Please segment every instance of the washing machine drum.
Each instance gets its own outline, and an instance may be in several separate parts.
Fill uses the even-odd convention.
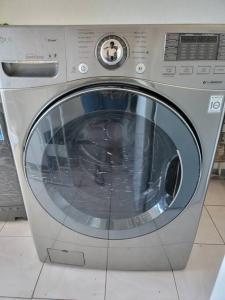
[[[33,125],[27,140],[25,148],[25,170],[28,182],[32,191],[40,205],[46,210],[48,214],[62,224],[79,233],[94,237],[108,239],[123,239],[136,237],[153,232],[172,221],[187,206],[195,191],[200,175],[200,152],[195,136],[188,124],[180,114],[161,99],[148,93],[131,88],[101,86],[103,87],[87,88],[58,99],[41,114]]]

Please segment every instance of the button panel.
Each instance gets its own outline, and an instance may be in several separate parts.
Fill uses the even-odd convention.
[[[182,66],[181,65],[179,74],[186,75],[186,74],[189,75],[193,73],[193,67],[191,66]]]
[[[215,66],[214,70],[214,74],[225,74],[225,66]]]
[[[161,74],[166,75],[174,75],[176,72],[176,67],[174,66],[164,66],[163,69],[163,73]]]
[[[68,49],[68,80],[87,77],[93,78],[98,76],[103,77],[114,76],[123,77],[128,75],[135,78],[140,78],[165,84],[187,87],[215,89],[220,89],[224,87],[225,78],[222,70],[214,72],[215,67],[220,66],[225,66],[225,61],[183,60],[179,60],[178,48],[183,44],[182,53],[184,57],[195,58],[197,54],[203,59],[205,54],[213,51],[213,56],[215,53],[215,45],[217,45],[217,52],[220,44],[220,56],[225,55],[225,30],[222,37],[222,28],[216,27],[211,30],[211,28],[207,34],[205,26],[199,28],[191,27],[196,33],[190,32],[190,27],[182,26],[167,26],[157,29],[147,25],[142,27],[131,26],[130,29],[126,27],[122,28],[115,28],[115,31],[111,31],[111,26],[102,28],[97,26],[90,27],[74,30],[70,27],[67,35]],[[114,68],[110,67],[102,68],[98,54],[107,59],[107,50],[110,46],[110,42],[114,41],[114,46],[117,47],[116,41],[116,37],[120,37],[126,43],[127,51],[126,60],[122,66],[119,61],[118,67]],[[117,49],[117,56],[111,58],[110,63],[116,63],[116,59],[120,59],[123,48],[120,53]],[[102,47],[98,48],[99,42],[105,37],[110,37],[106,44],[102,43]],[[81,63],[86,64],[88,68],[86,66],[78,67]],[[165,56],[168,61],[164,61]],[[220,32],[216,32],[219,28]],[[166,54],[163,50],[166,49]]]
[[[197,74],[209,74],[211,69],[211,67],[209,66],[199,66],[198,65]]]
[[[166,36],[166,42],[164,58],[167,61],[176,61],[177,59],[178,46],[179,40],[179,34],[177,33],[168,33]]]
[[[194,67],[195,66],[163,66],[162,69],[162,75],[175,75],[176,73],[179,75],[196,75],[194,74],[201,75],[208,75],[211,73],[211,69],[213,69],[213,73],[214,75],[218,74],[225,74],[225,65],[221,65],[223,66],[214,66],[216,67],[210,66],[198,66],[196,70]],[[136,72],[139,73],[143,73],[145,69],[145,66],[141,64],[138,64],[136,67]]]

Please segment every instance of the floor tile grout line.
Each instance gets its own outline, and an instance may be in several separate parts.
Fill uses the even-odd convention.
[[[48,297],[49,298],[37,297],[39,298],[34,297],[30,299],[33,300],[40,300],[38,299],[45,300],[79,300],[78,298],[74,299],[76,298],[60,298],[56,297],[58,298],[54,298]],[[26,299],[25,297],[24,299]],[[29,299],[28,297],[27,299]]]
[[[178,288],[176,281],[175,275],[173,270],[172,269],[172,274],[174,281],[175,286],[178,298],[178,300],[180,300],[180,298]]]
[[[104,300],[106,300],[107,292],[107,286],[108,272],[108,262],[109,256],[108,258],[109,254],[109,248],[107,248],[107,253],[106,262],[105,277],[104,293]],[[109,247],[109,243],[108,241],[108,245]]]
[[[0,299],[14,299],[29,300],[33,300],[31,299],[38,300],[38,299],[45,300],[56,300],[55,298],[47,297],[49,298],[35,297],[28,297],[12,296],[0,296]],[[57,300],[79,300],[76,298],[77,299],[73,298],[57,298]]]
[[[31,300],[34,296],[35,291],[40,277],[44,266],[46,262],[47,258],[46,259],[42,264],[42,266],[38,275],[34,288],[32,293],[31,298]]]
[[[31,300],[40,300],[38,299],[45,300],[80,300],[77,298],[57,298],[59,297],[55,298],[47,297],[48,298],[38,297],[32,297]]]
[[[104,296],[104,300],[106,300],[107,292],[107,283],[108,271],[106,267],[105,280],[105,284],[104,289],[105,287]]]
[[[24,236],[20,235],[4,235],[0,233],[0,239],[3,238],[32,238],[32,236],[30,235],[25,236],[24,234]]]
[[[33,298],[27,297],[13,296],[0,296],[0,300],[1,298],[6,299],[6,298],[9,299],[19,299],[24,300],[31,299]]]
[[[5,221],[3,221],[4,223],[1,229],[0,230],[0,234],[1,232],[5,226],[7,222]]]
[[[220,232],[215,223],[210,213],[207,208],[206,206],[206,208],[207,212],[212,222],[216,229],[224,244],[225,244],[225,242],[221,234],[220,233]]]
[[[203,242],[205,243],[198,242],[194,242],[195,245],[207,245],[218,246],[222,246],[220,245],[224,246],[224,243],[222,239],[222,243],[219,244],[219,243],[214,244],[216,243],[207,243]]]
[[[105,276],[105,283],[104,290],[105,288],[104,293],[104,300],[106,300],[107,294],[107,287],[108,271],[109,255],[109,230],[108,232],[108,236],[107,245],[106,260],[106,264],[105,273],[106,271]],[[110,204],[111,206],[111,201]]]
[[[225,203],[224,205],[220,204],[204,204],[205,207],[210,206],[224,207],[225,207]]]

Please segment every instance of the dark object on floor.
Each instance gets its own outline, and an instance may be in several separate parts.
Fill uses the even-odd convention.
[[[5,122],[1,100],[0,103],[0,221],[13,220],[17,218],[26,218],[26,214],[23,202],[21,191],[13,158],[10,144],[7,132]]]

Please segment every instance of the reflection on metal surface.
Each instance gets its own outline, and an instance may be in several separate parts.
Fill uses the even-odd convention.
[[[115,69],[121,66],[125,61],[127,57],[128,53],[128,48],[124,40],[118,36],[112,35],[108,35],[110,36],[106,36],[100,40],[97,46],[96,53],[96,55],[99,61],[102,66],[108,69]]]
[[[143,234],[131,231],[149,224],[149,232],[158,225],[150,225],[160,216],[167,212],[176,197],[182,182],[182,162],[177,147],[165,131],[158,126],[158,116],[162,105],[142,95],[124,90],[108,90],[87,92],[81,96],[73,97],[49,110],[41,120],[36,125],[29,140],[25,160],[27,177],[33,192],[38,200],[52,216],[51,200],[60,210],[64,217],[53,215],[56,219],[72,229],[88,235],[109,238],[107,231],[115,233],[113,238],[122,238],[121,233],[117,236],[116,231],[125,232],[125,237],[133,237]],[[78,117],[72,117],[81,103],[82,111]]]

